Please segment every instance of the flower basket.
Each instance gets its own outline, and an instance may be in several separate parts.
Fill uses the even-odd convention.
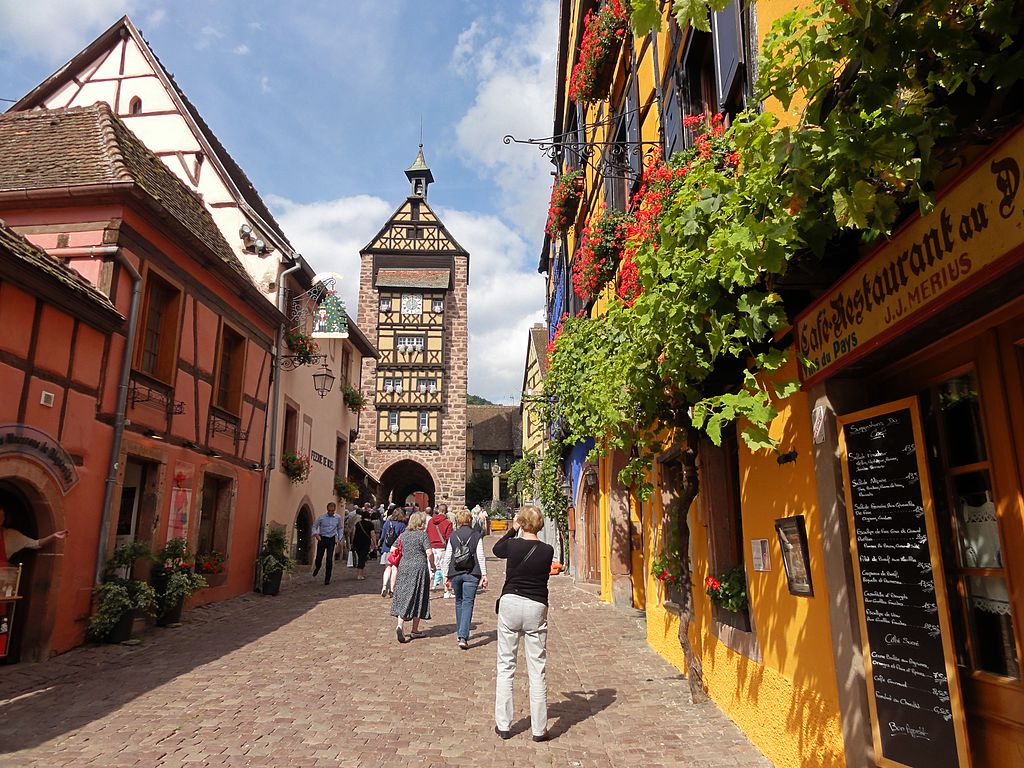
[[[725,610],[733,612],[741,612],[747,608],[746,576],[743,566],[737,565],[727,570],[718,577],[708,575],[705,580],[705,591],[713,604]]]
[[[281,462],[282,469],[292,482],[296,484],[303,482],[308,478],[311,468],[311,459],[307,456],[290,452],[287,452],[282,455]]]
[[[310,364],[318,352],[318,346],[312,337],[294,328],[285,335],[285,342],[289,349],[293,354],[297,362],[304,364]]]
[[[364,408],[366,401],[364,395],[356,388],[350,386],[346,386],[343,395],[343,399],[347,407],[355,413],[359,413]]]
[[[583,170],[573,170],[559,176],[553,184],[549,207],[546,231],[551,237],[557,237],[567,232],[574,222],[576,213],[582,194]]]
[[[334,482],[334,488],[336,497],[353,501],[359,498],[360,490],[357,485],[340,476],[336,476]]]
[[[595,13],[591,10],[585,18],[578,59],[572,70],[568,95],[573,102],[597,102],[607,96],[619,49],[628,29],[628,16],[621,0],[609,0]]]
[[[627,214],[613,209],[607,209],[602,216],[583,229],[581,243],[572,264],[572,276],[574,291],[578,297],[588,302],[594,300],[603,288],[615,277],[625,244],[627,227],[633,218]]]

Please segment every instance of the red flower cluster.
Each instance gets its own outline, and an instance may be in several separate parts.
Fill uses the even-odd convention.
[[[547,346],[547,354],[549,358],[553,355],[556,343],[563,330],[563,322],[568,318],[568,313],[563,313],[556,326],[552,337]]]
[[[712,591],[717,591],[721,588],[721,584],[719,580],[712,576],[708,576],[705,580],[705,586],[707,590]]]
[[[602,92],[606,87],[602,71],[616,53],[628,27],[628,15],[622,0],[609,0],[596,14],[589,10],[585,18],[578,59],[571,73],[569,92],[569,98],[575,102],[597,101],[606,94]]]
[[[301,331],[296,329],[287,333],[285,337],[285,341],[290,350],[301,360],[309,361],[312,357],[318,353],[318,346],[315,340]]]
[[[669,572],[667,569],[663,568],[657,576],[658,580],[670,584],[676,584],[679,580],[677,576]]]
[[[567,231],[573,222],[576,210],[580,200],[580,191],[579,187],[584,173],[580,170],[574,170],[561,175],[556,180],[553,185],[550,201],[546,229],[547,234],[554,238]]]
[[[600,218],[594,219],[582,232],[581,243],[572,263],[572,276],[574,291],[578,297],[588,302],[594,299],[605,285],[614,278],[626,240],[627,228],[632,218],[618,211],[609,209]]]

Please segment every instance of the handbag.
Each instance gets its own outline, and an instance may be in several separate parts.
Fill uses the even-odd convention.
[[[400,538],[390,550],[387,557],[388,563],[393,566],[398,566],[402,556],[402,543]]]

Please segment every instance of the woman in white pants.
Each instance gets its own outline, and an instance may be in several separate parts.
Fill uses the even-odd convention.
[[[498,604],[496,701],[495,706],[495,731],[503,739],[509,739],[513,710],[513,683],[520,640],[524,641],[530,688],[532,739],[539,742],[547,740],[546,653],[548,603],[548,581],[554,553],[552,546],[539,540],[537,534],[544,526],[544,517],[536,507],[526,506],[516,516],[509,531],[493,546],[493,555],[506,560],[506,578]]]

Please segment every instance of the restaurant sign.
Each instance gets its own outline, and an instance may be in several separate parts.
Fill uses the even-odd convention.
[[[29,457],[41,463],[55,479],[62,493],[66,495],[79,479],[74,460],[57,441],[42,431],[24,424],[0,424],[0,456],[12,454]]]
[[[798,316],[795,323],[802,379],[810,381],[835,372],[914,323],[955,297],[983,271],[994,272],[993,266],[1024,241],[1024,195],[1021,191],[1021,167],[1024,163],[1024,130],[1020,130],[998,145],[947,193],[940,197],[930,215],[917,217],[848,273],[828,292]]]

